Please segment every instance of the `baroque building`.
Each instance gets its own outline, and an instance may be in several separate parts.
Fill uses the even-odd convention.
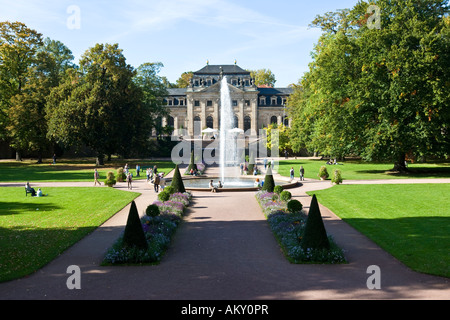
[[[289,125],[285,108],[285,104],[288,97],[292,92],[292,88],[257,87],[249,72],[236,65],[208,65],[195,72],[187,88],[176,88],[168,89],[169,94],[165,100],[170,115],[167,119],[163,119],[163,125],[168,125],[174,128],[174,135],[179,135],[182,129],[187,130],[188,135],[193,137],[206,128],[220,129],[220,84],[222,77],[226,76],[229,88],[234,116],[234,126],[252,135],[258,135],[259,130],[273,123]]]

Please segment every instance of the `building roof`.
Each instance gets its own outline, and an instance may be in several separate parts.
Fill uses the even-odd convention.
[[[250,74],[250,72],[245,70],[240,67],[236,65],[206,65],[206,66],[199,70],[195,72],[194,71],[194,75],[219,75],[221,71],[221,67],[224,75],[239,74],[251,75]]]
[[[186,90],[187,92],[186,88],[168,88],[167,90],[169,95],[172,96],[182,95],[186,95]]]
[[[258,87],[258,91],[259,91],[261,95],[289,95],[293,93],[293,89],[291,88],[274,88]]]

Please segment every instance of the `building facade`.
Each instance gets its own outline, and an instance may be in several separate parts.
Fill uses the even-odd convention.
[[[168,89],[169,94],[165,100],[170,116],[163,120],[163,125],[169,125],[174,128],[174,135],[179,135],[182,129],[186,130],[189,136],[200,133],[204,128],[220,129],[220,84],[222,77],[226,76],[229,88],[234,116],[234,126],[254,135],[258,135],[258,130],[263,128],[272,123],[289,125],[285,108],[286,100],[292,92],[292,88],[257,87],[249,72],[236,65],[208,65],[195,72],[187,88],[180,88]]]

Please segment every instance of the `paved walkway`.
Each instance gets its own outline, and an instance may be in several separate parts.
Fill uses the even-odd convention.
[[[340,265],[291,265],[283,256],[254,197],[254,192],[226,192],[220,193],[196,192],[189,214],[177,232],[172,246],[158,266],[103,267],[99,265],[105,252],[123,230],[128,213],[128,206],[100,227],[36,273],[24,278],[0,284],[0,299],[139,299],[184,300],[330,299],[450,299],[450,283],[448,279],[413,272],[325,208],[321,209],[327,231],[345,251],[349,263]],[[329,188],[330,182],[306,181],[302,187],[290,190],[294,197],[302,202],[307,210],[311,201],[306,191]],[[143,192],[136,202],[139,212],[156,199],[156,193],[143,181],[135,181],[133,191]],[[366,283],[368,278],[367,267],[375,264],[381,268],[381,290],[368,290]],[[81,290],[68,290],[66,280],[71,275],[65,272],[70,264],[81,267]],[[126,183],[118,187],[126,190]]]

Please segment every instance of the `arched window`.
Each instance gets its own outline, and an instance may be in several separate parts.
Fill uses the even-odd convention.
[[[276,116],[272,116],[270,119],[270,124],[277,124],[278,122],[277,117]]]
[[[174,128],[174,118],[171,116],[169,116],[167,120],[167,125],[173,128]]]
[[[208,116],[206,119],[206,126],[209,128],[213,128],[213,118],[212,116]]]
[[[251,118],[249,116],[245,116],[244,119],[244,130],[245,132],[250,129],[251,129]]]
[[[233,123],[233,127],[236,128],[238,128],[238,124],[239,126],[238,122],[238,118],[235,114],[234,116]]]

